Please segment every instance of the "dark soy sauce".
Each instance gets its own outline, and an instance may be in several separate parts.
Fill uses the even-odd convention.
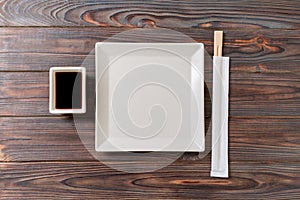
[[[56,91],[55,95],[56,97],[55,104],[56,109],[80,109],[82,106],[82,73],[80,72],[56,72],[55,75],[56,82],[55,87],[55,91]]]

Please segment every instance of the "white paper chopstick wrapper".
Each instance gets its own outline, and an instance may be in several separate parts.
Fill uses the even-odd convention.
[[[212,150],[211,167],[211,171],[210,175],[213,177],[219,177],[228,178],[228,116],[228,105],[229,83],[229,57],[215,56],[213,58],[213,88],[212,111]]]

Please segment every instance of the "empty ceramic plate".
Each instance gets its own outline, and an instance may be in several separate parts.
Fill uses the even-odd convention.
[[[204,46],[200,43],[96,43],[96,140],[95,145],[96,151],[104,152],[125,151],[188,151],[197,152],[204,151],[204,55]]]

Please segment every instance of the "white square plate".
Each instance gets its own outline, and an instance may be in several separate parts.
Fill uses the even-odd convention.
[[[203,152],[205,147],[204,134],[204,47],[202,43],[111,43],[104,42],[96,44],[96,131],[95,150],[101,152],[132,151],[176,151]]]

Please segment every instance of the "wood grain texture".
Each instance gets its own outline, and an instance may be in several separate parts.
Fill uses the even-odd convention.
[[[67,0],[63,1],[53,0],[44,1],[36,0],[0,0],[0,199],[121,199],[296,199],[300,199],[300,134],[300,4],[298,0],[293,1],[281,0],[250,1],[218,0],[206,1],[186,0],[152,0],[144,1],[130,0],[126,1],[114,0]],[[196,153],[187,153],[169,166],[154,172],[133,174],[114,170],[97,161],[84,147],[77,133],[72,116],[64,115],[50,115],[48,111],[48,69],[54,66],[80,66],[84,60],[88,62],[88,93],[94,94],[94,54],[88,55],[94,48],[95,43],[109,39],[116,34],[123,33],[113,39],[117,41],[138,42],[189,42],[193,39],[197,42],[202,42],[211,56],[212,52],[214,29],[224,29],[224,55],[230,57],[230,107],[229,130],[229,157],[230,179],[209,178],[210,154],[201,160]],[[88,134],[87,141],[93,148],[94,138],[93,106],[88,106],[88,114],[82,115],[85,120],[80,130]],[[136,162],[124,158],[110,163],[120,167],[128,166],[137,172],[138,166],[149,167],[149,162]],[[157,34],[143,28],[171,28],[173,32]],[[94,98],[89,98],[88,105],[94,105]],[[210,117],[208,113],[205,121],[208,128]],[[211,70],[206,68],[206,74],[211,77]],[[207,84],[211,88],[211,81],[208,77]],[[159,161],[151,164],[158,167]],[[190,37],[183,37],[182,33]]]
[[[0,177],[1,199],[91,199],[145,199],[210,199],[214,198],[223,199],[300,199],[300,167],[299,163],[281,164],[269,164],[231,163],[230,167],[231,171],[231,179],[225,179],[209,178],[209,165],[191,161],[188,165],[184,162],[177,162],[163,169],[151,173],[131,174],[116,171],[96,162],[91,162],[75,163],[71,162],[55,163],[31,163],[0,163]]]
[[[161,34],[157,35],[153,35],[150,29],[136,29],[114,28],[44,28],[40,29],[36,28],[0,28],[0,59],[1,57],[0,71],[48,71],[51,66],[79,66],[94,47],[96,42],[104,41],[117,34],[115,38],[123,41],[154,42],[167,42],[165,41],[189,42],[193,39],[198,42],[203,42],[207,50],[212,56],[213,40],[213,30],[197,29],[174,29],[173,32],[164,32],[162,28]],[[300,58],[300,30],[285,30],[263,29],[255,30],[251,29],[246,31],[242,30],[225,30],[224,45],[224,56],[231,56],[231,72],[264,74],[271,73],[299,73]],[[192,38],[188,40],[184,35]]]
[[[90,26],[113,27],[165,27],[170,28],[174,27],[181,28],[201,27],[210,28],[271,28],[294,29],[300,27],[300,7],[298,1],[277,0],[273,1],[258,1],[260,0],[244,1],[225,0],[201,1],[194,0],[188,1],[180,0],[175,2],[171,0],[165,0],[157,1],[153,0],[147,1],[139,1],[135,0],[127,1],[114,0],[112,1],[104,0],[98,1],[90,0],[86,1],[80,0],[68,0],[64,1],[50,0],[46,1],[34,0],[2,0],[0,6],[0,26]]]
[[[85,149],[78,136],[75,128],[73,120],[71,117],[65,116],[66,117],[50,118],[41,117],[37,118],[0,118],[1,134],[0,138],[1,144],[1,151],[0,149],[1,160],[6,161],[13,161],[11,160],[19,161],[42,160],[93,160],[92,156]],[[95,125],[91,124],[91,128]]]
[[[59,117],[1,117],[0,120],[0,161],[49,161],[54,160],[58,161],[71,160],[75,161],[86,160],[95,160],[85,149],[78,136],[72,118],[65,116]],[[281,162],[285,163],[292,162],[300,162],[300,149],[299,130],[300,118],[291,118],[287,119],[283,118],[263,118],[259,119],[251,118],[237,118],[231,117],[229,120],[229,149],[231,162]],[[80,134],[90,138],[87,142],[90,146],[94,147],[94,121],[87,120],[80,129]],[[196,154],[190,154],[191,157],[184,157],[181,159],[195,160],[199,160]],[[88,132],[82,132],[83,129]]]
[[[236,72],[233,71],[230,75],[230,104],[229,116],[278,116],[283,115],[297,116],[300,112],[300,73],[268,73]],[[48,72],[5,72],[0,74],[0,116],[53,116],[49,112],[48,108],[49,104],[49,76]],[[90,109],[96,103],[91,99],[95,99],[95,76],[93,70],[93,66],[89,66],[88,71],[89,104]],[[205,97],[210,104],[210,94],[208,92]],[[208,111],[205,116],[210,116]]]
[[[264,116],[299,115],[300,111],[299,84],[300,77],[299,42],[300,32],[296,30],[292,31],[277,31],[271,30],[247,31],[231,30],[225,32],[225,55],[231,57],[230,80],[230,116]],[[104,29],[92,28],[50,28],[37,30],[33,28],[6,28],[0,30],[3,44],[0,48],[2,60],[0,70],[4,72],[11,71],[22,71],[31,73],[1,73],[2,81],[0,80],[1,87],[0,102],[1,107],[0,116],[25,116],[48,115],[48,82],[46,73],[39,74],[34,72],[47,72],[51,66],[80,66],[84,59],[89,60],[92,66],[87,66],[93,77],[94,55],[87,56],[93,49],[96,42],[104,40],[127,29],[108,28]],[[179,31],[206,45],[207,51],[211,53],[213,30],[176,29]],[[164,40],[168,38],[173,40],[180,36],[174,34],[165,34],[165,39],[148,34],[138,35],[143,30],[136,30],[136,32],[131,32],[122,36],[124,40],[151,41]],[[22,84],[27,85],[26,89],[19,89]]]

